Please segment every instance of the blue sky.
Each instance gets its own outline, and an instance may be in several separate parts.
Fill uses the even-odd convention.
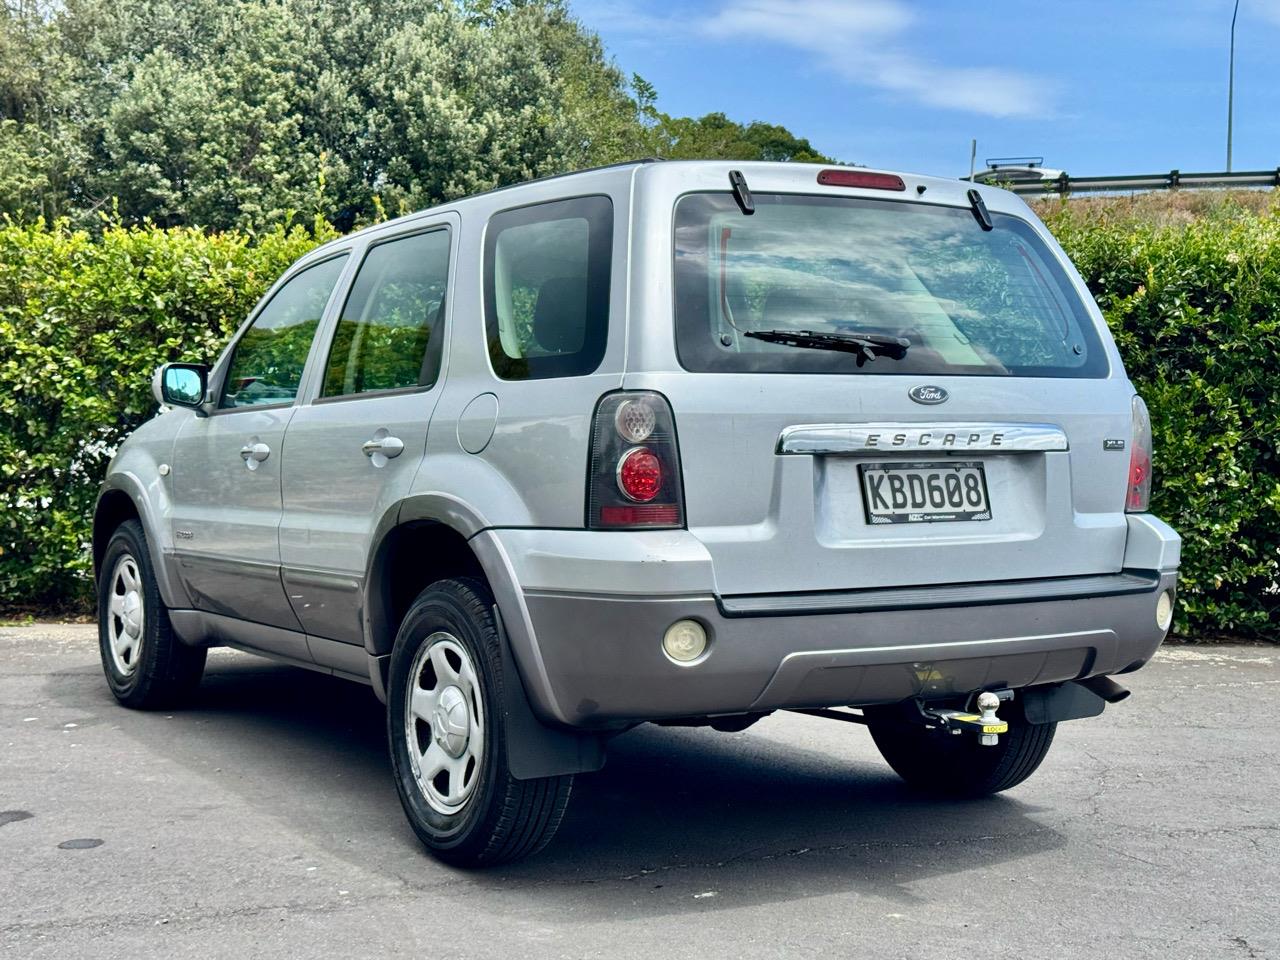
[[[1224,169],[1229,31],[1233,0],[1081,0],[1077,2],[952,2],[899,0],[571,0],[575,16],[599,35],[623,72],[638,73],[658,88],[660,109],[679,116],[722,111],[739,121],[764,120],[785,125],[831,156],[867,165],[957,176],[967,173],[970,138],[978,138],[978,157],[1043,154],[1046,164],[1080,176]],[[1280,167],[1280,0],[1241,0],[1236,32],[1234,170]]]

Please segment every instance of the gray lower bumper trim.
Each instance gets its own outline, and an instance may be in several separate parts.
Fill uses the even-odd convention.
[[[966,584],[811,593],[723,596],[717,602],[724,617],[778,616],[942,608],[1069,599],[1082,599],[1152,592],[1160,582],[1159,573],[1146,571],[1125,571],[1118,574],[1091,576]]]
[[[840,705],[866,706],[915,699],[941,699],[991,687],[1025,688],[1121,672],[1147,661],[1164,638],[1155,616],[1158,591],[1176,588],[1176,572],[1168,572],[1138,588],[1144,577],[1132,570],[1126,577],[1097,578],[1127,590],[1050,600],[1040,580],[1036,596],[1021,602],[922,605],[907,609],[829,610],[806,615],[726,617],[710,596],[646,598],[525,593],[525,600],[549,679],[554,715],[576,726],[602,726],[645,720]],[[662,651],[661,639],[671,623],[689,617],[703,623],[711,639],[708,655],[692,667],[674,664]],[[907,592],[917,599],[937,596],[942,588]],[[1000,584],[972,585],[963,594],[971,602],[975,588]]]

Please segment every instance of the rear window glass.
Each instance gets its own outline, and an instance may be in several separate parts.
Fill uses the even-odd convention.
[[[487,336],[493,369],[502,379],[515,380],[585,375],[595,371],[603,357],[607,338],[612,236],[612,203],[607,197],[593,196],[528,206],[496,214],[489,223],[485,246],[485,303]]]
[[[856,198],[755,194],[756,214],[744,216],[729,193],[686,195],[676,206],[675,257],[677,347],[682,365],[692,371],[1098,377],[1108,374],[1107,358],[1086,308],[1055,257],[1026,221],[993,212],[994,230],[983,231],[970,209]],[[751,332],[794,334],[803,330],[817,333],[825,343],[861,336],[905,339],[910,345],[899,359],[883,354],[859,367],[857,354],[757,340]]]

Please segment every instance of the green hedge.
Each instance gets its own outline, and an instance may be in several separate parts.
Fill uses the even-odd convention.
[[[207,235],[198,230],[106,227],[92,234],[55,225],[0,223],[0,605],[86,604],[90,596],[89,528],[98,484],[119,441],[155,412],[149,381],[156,365],[173,359],[211,360],[268,286],[286,266],[316,244],[316,231],[279,229],[257,236],[234,233]]]
[[[328,234],[326,226],[256,235],[203,233],[198,230],[108,227],[95,235],[41,224],[0,226],[0,604],[78,603],[89,598],[88,528],[96,487],[116,444],[152,412],[149,375],[164,360],[212,358],[264,289],[289,263]],[[1280,331],[1280,217],[1275,203],[1261,214],[1227,205],[1187,222],[1156,223],[1151,217],[1113,217],[1071,203],[1047,210],[1047,220],[1096,294],[1152,414],[1157,441],[1155,509],[1185,537],[1179,631],[1193,635],[1277,636],[1280,632]]]
[[[1178,215],[1181,204],[1170,202],[1163,214],[1119,205],[1082,206],[1070,200],[1042,214],[1092,290],[1115,336],[1130,375],[1151,410],[1155,443],[1153,511],[1173,525],[1184,537],[1178,631],[1198,635],[1231,635],[1280,639],[1280,369],[1280,196],[1258,214],[1228,198],[1192,219]]]

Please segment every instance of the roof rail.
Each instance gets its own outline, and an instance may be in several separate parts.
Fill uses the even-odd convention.
[[[547,175],[500,186],[461,197],[445,202],[455,202],[476,197],[486,196],[495,193],[535,183],[540,183],[582,174],[654,163],[663,162],[665,158],[657,157],[645,157]]]

